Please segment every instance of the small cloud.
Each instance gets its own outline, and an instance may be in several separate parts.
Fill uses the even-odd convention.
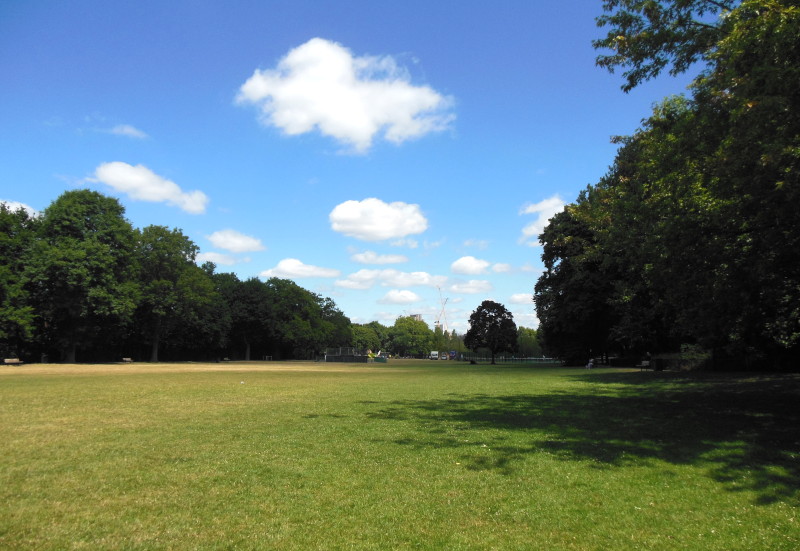
[[[362,201],[349,200],[336,206],[330,213],[329,218],[333,230],[348,236],[365,241],[380,241],[397,238],[403,238],[409,235],[424,232],[428,226],[428,221],[422,213],[419,205],[400,202],[387,203],[375,198],[369,198]]]
[[[0,199],[0,204],[5,205],[8,210],[12,212],[15,212],[21,209],[25,210],[30,216],[37,216],[40,214],[38,212],[27,204],[16,201],[8,200],[4,200]]]
[[[503,263],[497,263],[492,266],[492,271],[496,273],[507,273],[511,272],[513,268],[512,268],[511,264]]]
[[[259,239],[246,235],[231,229],[225,229],[213,233],[207,237],[215,247],[236,253],[253,252],[265,250],[266,248]]]
[[[480,250],[484,250],[488,248],[489,242],[486,240],[469,239],[463,242],[464,247],[475,248]]]
[[[296,278],[310,278],[314,277],[327,278],[332,278],[337,277],[341,274],[338,270],[319,267],[302,263],[299,259],[288,258],[280,261],[276,267],[268,270],[262,271],[259,275],[263,277]]]
[[[350,258],[354,261],[363,264],[371,264],[376,265],[392,264],[408,262],[408,257],[401,255],[387,255],[389,254],[380,255],[372,251],[364,251],[366,252],[352,254]]]
[[[517,242],[533,247],[540,245],[538,237],[542,233],[552,217],[562,211],[566,204],[557,194],[538,203],[525,205],[520,211],[520,215],[535,214],[537,216],[535,220],[523,228],[522,235]]]
[[[223,265],[228,266],[236,264],[237,260],[232,256],[216,252],[204,252],[198,254],[196,258],[197,263],[201,264],[205,262],[211,262],[217,265]]]
[[[411,249],[417,249],[419,245],[418,241],[413,239],[402,239],[394,241],[389,244],[394,247],[403,247]]]
[[[377,284],[384,286],[401,287],[408,287],[419,286],[436,287],[446,284],[447,277],[432,275],[426,272],[403,272],[393,269],[373,270],[363,269],[347,276],[347,278],[335,282],[335,286],[351,289],[368,289]]]
[[[125,124],[121,124],[113,127],[108,132],[115,135],[123,136],[138,139],[144,139],[149,138],[148,134],[130,125]]]
[[[87,181],[103,183],[135,200],[140,200],[150,202],[164,202],[170,205],[175,206],[191,214],[200,214],[205,212],[209,199],[203,192],[199,191],[184,192],[176,183],[160,176],[143,165],[133,166],[123,162],[111,162],[98,165],[93,178],[88,178]]]
[[[471,280],[465,283],[457,283],[450,286],[450,291],[463,294],[475,294],[492,292],[493,288],[490,282],[485,280]]]
[[[519,293],[511,295],[510,300],[511,304],[518,304],[531,305],[533,302],[533,295],[530,293]]]
[[[412,85],[405,70],[401,69],[391,56],[356,56],[340,44],[320,38],[315,38],[289,51],[274,69],[258,70],[240,87],[236,102],[256,105],[260,110],[261,123],[281,129],[286,135],[299,135],[316,130],[349,146],[357,153],[367,152],[377,135],[396,144],[431,133],[447,129],[455,116],[448,112],[453,102],[429,87]]]
[[[452,273],[468,275],[476,275],[485,273],[490,264],[488,261],[478,259],[472,256],[465,256],[455,261],[451,264]]]
[[[392,289],[382,298],[377,302],[381,304],[410,304],[420,302],[422,300],[420,296],[413,292],[408,290],[400,290]]]

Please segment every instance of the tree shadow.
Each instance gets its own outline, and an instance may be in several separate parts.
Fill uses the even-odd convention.
[[[711,476],[731,491],[755,491],[758,503],[767,504],[784,500],[800,503],[800,376],[693,376],[645,373],[592,373],[574,375],[575,379],[596,383],[582,386],[580,393],[556,392],[541,395],[525,394],[499,395],[477,394],[451,394],[439,400],[368,402],[368,418],[416,423],[425,436],[394,440],[396,444],[421,448],[450,448],[462,451],[462,462],[467,468],[513,474],[517,464],[531,454],[544,452],[567,459],[592,460],[600,468],[629,466],[656,459],[677,465],[705,465]],[[481,441],[469,441],[479,434]]]

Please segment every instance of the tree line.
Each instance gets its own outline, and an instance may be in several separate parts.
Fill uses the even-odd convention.
[[[178,229],[152,225],[139,230],[131,226],[119,201],[90,190],[66,191],[37,217],[22,209],[14,211],[0,204],[0,343],[5,357],[21,357],[36,361],[116,361],[125,356],[149,361],[170,360],[207,360],[233,355],[243,359],[268,355],[277,358],[312,358],[329,346],[348,346],[352,339],[350,320],[328,299],[304,289],[289,280],[274,278],[264,281],[254,278],[242,281],[234,273],[217,273],[213,263],[195,264],[198,247]]]
[[[239,359],[308,359],[321,357],[327,347],[350,347],[401,356],[427,357],[431,350],[463,352],[464,338],[439,326],[433,330],[422,320],[407,316],[399,317],[390,328],[379,323],[352,324],[331,299],[306,290],[288,279],[241,279],[234,273],[217,272],[214,263],[196,264],[198,248],[181,230],[155,225],[136,230],[124,216],[124,208],[118,200],[88,189],[64,192],[39,215],[0,204],[0,352],[5,358],[18,357],[27,361],[94,362],[133,358],[139,361]],[[528,348],[536,346],[536,333],[520,327],[521,340]]]
[[[604,354],[637,356],[675,352],[689,347],[702,352],[714,366],[791,369],[800,355],[800,84],[800,8],[794,0],[670,1],[608,0],[598,25],[609,27],[608,35],[594,44],[613,53],[598,57],[598,63],[610,69],[625,68],[625,91],[669,68],[672,73],[684,71],[697,59],[705,64],[686,96],[670,97],[660,102],[634,135],[615,139],[621,145],[607,174],[551,220],[541,236],[545,270],[535,286],[535,302],[540,323],[539,335],[547,352],[572,362]]]

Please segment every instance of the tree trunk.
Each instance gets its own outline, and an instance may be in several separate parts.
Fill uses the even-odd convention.
[[[151,351],[150,362],[154,363],[158,363],[158,352],[160,339],[161,321],[161,317],[157,317],[154,324],[152,336],[151,341]]]
[[[245,355],[245,361],[250,361],[251,351],[251,346],[249,342],[246,342]]]

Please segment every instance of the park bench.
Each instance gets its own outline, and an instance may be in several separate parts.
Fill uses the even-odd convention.
[[[128,357],[123,357],[122,360],[123,363],[131,363],[133,362],[132,358]]]
[[[639,367],[641,371],[649,369],[652,369],[650,360],[643,360],[638,364],[634,367]]]
[[[24,363],[18,358],[5,358],[3,362],[7,365],[18,365]]]

